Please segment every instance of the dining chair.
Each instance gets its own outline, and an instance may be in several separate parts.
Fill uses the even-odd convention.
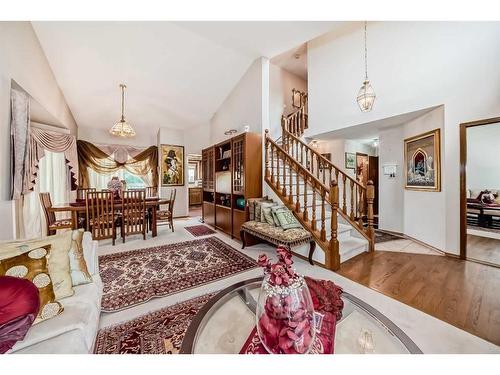
[[[146,227],[147,223],[145,198],[146,198],[146,189],[137,190],[128,190],[123,192],[122,202],[121,235],[124,244],[126,235],[142,234],[145,241],[146,237]]]
[[[119,217],[116,213],[114,207],[114,202],[113,193],[109,191],[93,191],[86,194],[86,213],[87,231],[91,231],[93,240],[100,240],[110,238],[112,239],[112,244],[115,245],[116,235],[116,224]]]
[[[47,235],[55,235],[57,230],[64,229],[69,229],[73,228],[73,223],[72,219],[57,219],[54,211],[51,210],[52,206],[51,196],[49,192],[43,192],[39,193],[39,197],[44,213],[46,221],[46,225]]]
[[[156,197],[158,196],[158,187],[156,186],[152,186],[150,187],[146,187],[146,196],[147,198]]]
[[[168,203],[165,205],[167,206],[165,210],[158,209],[157,213],[157,225],[168,224],[170,229],[174,232],[173,219],[173,211],[175,202],[176,194],[176,189],[172,189],[170,195],[170,199]]]
[[[88,192],[96,191],[96,188],[77,188],[77,199],[80,200],[85,200]]]

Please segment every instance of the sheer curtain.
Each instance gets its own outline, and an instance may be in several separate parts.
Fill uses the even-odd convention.
[[[20,233],[21,238],[29,238],[38,237],[41,235],[46,235],[46,225],[45,218],[39,198],[39,192],[48,192],[50,193],[53,204],[61,204],[70,201],[70,184],[68,177],[66,161],[64,153],[60,152],[52,152],[45,150],[45,156],[40,159],[38,171],[37,182],[34,187],[34,191],[23,196],[22,218],[22,229]],[[69,216],[64,213],[60,215]]]

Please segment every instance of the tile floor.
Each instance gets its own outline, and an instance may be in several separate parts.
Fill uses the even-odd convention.
[[[317,266],[313,266],[297,258],[295,264],[297,271],[303,274],[318,278],[329,279],[341,286],[348,292],[365,301],[384,314],[402,329],[421,349],[425,353],[500,353],[500,347],[468,333],[411,307],[354,282],[335,273]],[[261,270],[255,269],[224,279],[170,296],[161,298],[157,298],[126,310],[114,313],[101,313],[100,328],[132,319],[143,314],[207,293],[220,290],[236,282],[261,275]],[[144,242],[140,236],[129,237],[124,245],[120,241],[113,247],[109,241],[101,241],[99,249],[99,255],[194,239],[192,235],[182,228],[185,226],[199,224],[198,217],[175,220],[175,232],[173,233],[164,226],[159,229],[159,235],[154,239],[149,236]],[[401,251],[401,247],[410,251],[425,251],[410,240],[398,240],[381,244],[378,250]],[[274,257],[274,248],[264,244],[259,244],[245,249],[243,252],[255,260],[260,253],[266,253],[270,256]],[[241,244],[218,231],[216,236],[237,249],[241,249]]]

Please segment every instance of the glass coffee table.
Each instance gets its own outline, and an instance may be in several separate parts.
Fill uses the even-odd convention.
[[[255,314],[262,278],[255,278],[237,283],[223,290],[213,297],[199,312],[195,317],[188,328],[179,353],[189,354],[224,354],[239,353],[255,326],[256,321]],[[342,296],[344,307],[341,320],[337,322],[335,337],[335,354],[362,354],[366,353],[381,354],[421,354],[422,352],[414,342],[398,327],[380,312],[356,297],[344,292]]]

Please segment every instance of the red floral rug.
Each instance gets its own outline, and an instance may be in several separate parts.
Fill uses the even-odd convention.
[[[98,332],[94,348],[94,354],[175,354],[179,352],[185,333],[195,315],[214,294],[208,294],[142,316],[127,322],[112,326],[102,329]]]
[[[216,233],[215,231],[204,225],[194,225],[196,226],[192,226],[184,227],[184,229],[185,229],[194,236],[197,237],[209,235]]]
[[[102,299],[102,311],[107,312],[118,311],[147,301],[155,297],[165,296],[186,290],[254,268],[258,266],[256,262],[216,237],[199,239],[144,249],[135,250],[107,255],[99,257],[100,274],[104,284],[104,293]]]

